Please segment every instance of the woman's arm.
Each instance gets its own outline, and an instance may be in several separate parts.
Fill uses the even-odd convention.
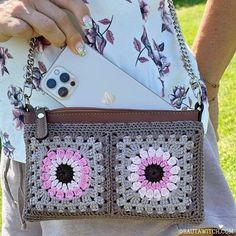
[[[205,12],[197,36],[193,45],[193,51],[197,59],[200,71],[203,78],[206,82],[208,90],[208,95],[210,103],[210,116],[216,131],[217,131],[218,121],[218,98],[217,100],[219,82],[225,70],[233,56],[236,50],[236,0],[208,0],[207,2]]]

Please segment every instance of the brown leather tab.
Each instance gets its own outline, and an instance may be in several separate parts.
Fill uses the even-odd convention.
[[[35,115],[34,119],[35,117],[36,131],[36,138],[41,140],[47,137],[48,136],[47,119],[45,108],[40,108],[35,111]]]
[[[195,110],[191,111],[172,111],[162,110],[164,111],[156,110],[142,110],[120,109],[102,109],[70,108],[64,108],[60,109],[57,109],[49,111],[46,111],[47,121],[49,123],[100,123],[123,122],[144,122],[167,121],[198,121],[199,112]],[[25,115],[25,124],[35,123],[35,112],[26,112]],[[45,127],[41,123],[41,127]]]

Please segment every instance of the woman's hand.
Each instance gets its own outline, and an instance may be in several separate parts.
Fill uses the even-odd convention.
[[[4,1],[0,1],[0,41],[4,42],[8,40],[12,37],[20,37],[25,39],[29,39],[35,36],[40,35],[44,36],[47,39],[56,47],[61,47],[67,44],[70,49],[75,53],[82,55],[85,53],[82,37],[69,18],[65,10],[70,11],[75,17],[83,28],[91,24],[91,20],[89,10],[83,1],[83,0],[15,0],[6,0]]]

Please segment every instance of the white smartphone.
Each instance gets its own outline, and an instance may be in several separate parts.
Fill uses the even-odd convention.
[[[55,99],[65,107],[117,108],[132,109],[150,109],[173,110],[172,106],[119,68],[113,64],[88,45],[86,45],[87,56],[82,57],[75,55],[66,47],[58,57],[41,81],[41,86],[42,90]]]

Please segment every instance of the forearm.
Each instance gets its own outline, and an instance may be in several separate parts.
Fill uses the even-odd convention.
[[[197,36],[193,45],[193,51],[197,59],[200,71],[204,79],[215,84],[218,84],[220,79],[234,54],[236,49],[236,0],[208,0],[203,18]]]
[[[204,15],[198,33],[193,45],[193,51],[196,57],[202,77],[206,82],[208,92],[208,96],[210,105],[209,108],[210,118],[212,122],[216,132],[218,138],[218,131],[217,133],[218,123],[218,115],[219,111],[218,106],[218,96],[219,82],[225,70],[233,56],[235,52],[236,48],[236,0],[208,0],[206,6]]]

